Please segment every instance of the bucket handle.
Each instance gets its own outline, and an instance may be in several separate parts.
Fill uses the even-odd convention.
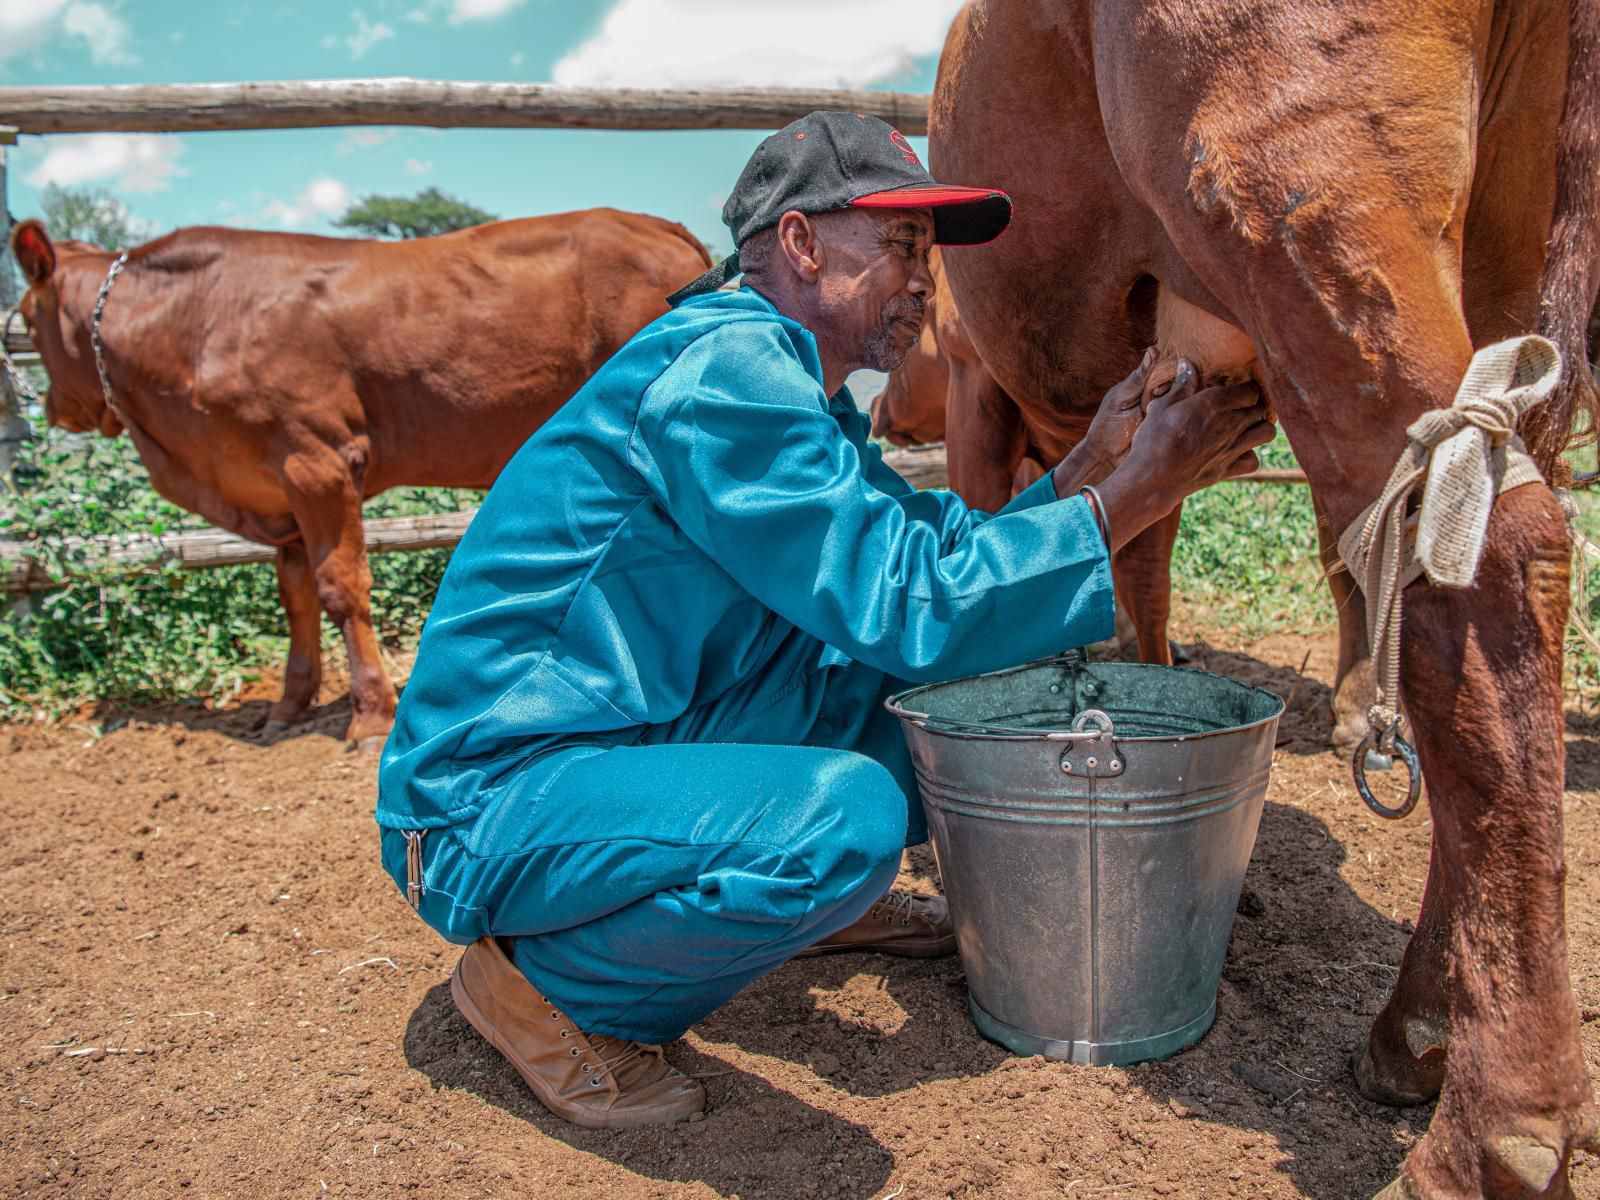
[[[918,727],[957,736],[965,734],[977,736],[986,735],[1037,738],[1045,740],[1072,743],[1096,741],[1114,736],[1111,717],[1101,709],[1087,709],[1080,713],[1068,731],[1036,731],[969,721],[943,719],[910,709],[897,709],[898,715]],[[1091,729],[1086,727],[1089,721],[1096,721],[1099,727]]]

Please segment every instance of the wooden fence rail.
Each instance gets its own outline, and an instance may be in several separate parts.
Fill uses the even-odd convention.
[[[929,96],[922,94],[830,89],[766,88],[660,90],[568,88],[548,84],[439,81],[399,78],[141,85],[0,87],[0,123],[25,134],[104,132],[180,132],[366,125],[396,125],[436,127],[561,128],[648,130],[709,129],[772,130],[817,109],[847,110],[877,116],[909,135],[926,134]]]
[[[124,567],[131,573],[146,572],[171,562],[187,570],[273,561],[274,548],[215,529],[183,531],[159,536],[67,540],[63,548],[71,554],[84,549],[89,563],[103,567]],[[366,520],[364,525],[368,553],[425,550],[458,544],[476,510],[444,514]],[[62,586],[63,580],[51,575],[18,543],[0,542],[0,592],[16,595]],[[884,460],[917,488],[943,487],[946,483],[946,460],[943,446],[888,451]],[[1244,477],[1246,481],[1269,483],[1304,483],[1304,474],[1294,470],[1275,470]]]

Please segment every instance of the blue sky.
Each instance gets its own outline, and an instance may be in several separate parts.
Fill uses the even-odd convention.
[[[177,82],[389,76],[626,86],[777,84],[931,91],[938,47],[959,0],[359,0],[349,3],[213,0],[0,0],[0,85]],[[506,218],[607,204],[682,220],[719,253],[731,248],[719,215],[723,198],[762,132],[338,129],[168,135],[89,135],[23,138],[11,155],[10,208],[18,218],[36,213],[38,190],[48,182],[108,188],[157,233],[181,225],[223,223],[324,233],[345,204],[367,193],[406,194],[434,185]]]

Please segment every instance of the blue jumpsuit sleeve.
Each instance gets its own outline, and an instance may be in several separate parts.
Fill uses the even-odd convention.
[[[940,529],[942,546],[951,547],[972,528],[996,515],[1015,512],[1057,499],[1049,473],[1014,497],[995,515],[969,508],[955,493],[945,489],[916,490],[884,461],[880,447],[867,441],[868,423],[862,414],[857,413],[844,419],[853,421],[855,428],[846,428],[846,435],[861,457],[864,478],[876,488],[897,499],[910,518],[929,521]]]
[[[958,514],[951,496],[951,519],[939,524],[909,516],[903,498],[890,495],[865,479],[858,451],[829,412],[821,386],[802,366],[778,324],[746,323],[713,331],[690,344],[645,393],[629,448],[633,463],[664,509],[687,536],[747,591],[791,623],[867,665],[914,683],[997,669],[1110,636],[1114,624],[1109,557],[1084,499],[1034,504],[984,520]]]

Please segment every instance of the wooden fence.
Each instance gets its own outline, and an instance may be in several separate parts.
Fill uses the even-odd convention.
[[[650,90],[565,88],[547,84],[434,81],[400,77],[354,80],[0,88],[0,122],[26,134],[102,132],[181,132],[370,125],[398,125],[432,127],[563,128],[630,130],[776,129],[817,109],[847,110],[880,117],[910,136],[927,133],[928,95],[852,90],[772,88]]]
[[[155,536],[67,540],[62,549],[73,556],[81,552],[87,566],[124,568],[131,572],[148,571],[172,562],[187,570],[273,561],[274,548],[213,528]],[[364,523],[368,553],[422,550],[456,545],[464,534],[475,510],[462,512],[406,517],[370,519]],[[59,587],[65,581],[51,574],[31,555],[25,545],[0,541],[0,593],[19,594]],[[946,457],[943,445],[886,452],[884,460],[916,488],[935,488],[947,486]],[[1305,483],[1305,476],[1299,470],[1264,470],[1242,477],[1240,481],[1276,484]]]

